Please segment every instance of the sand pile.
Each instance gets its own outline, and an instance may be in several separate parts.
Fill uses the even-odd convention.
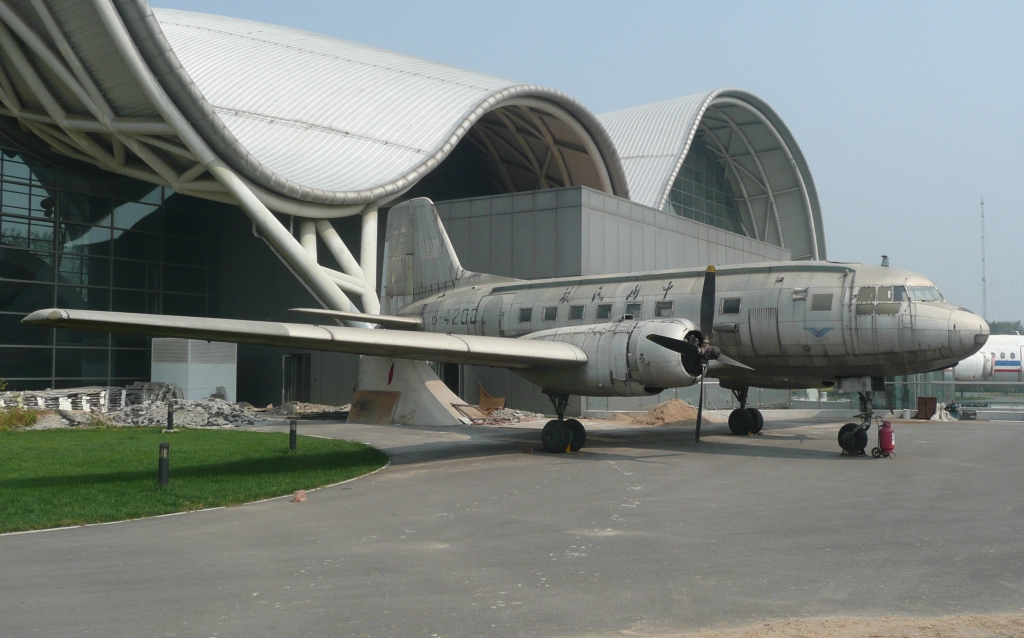
[[[725,629],[707,629],[681,634],[670,634],[679,638],[997,638],[1024,635],[1024,616],[1013,614],[1000,615],[970,615],[930,618],[910,617],[856,618],[835,618],[767,619],[753,626]]]
[[[677,399],[672,399],[653,407],[641,416],[633,418],[633,423],[639,425],[662,425],[696,420],[697,409],[684,401]]]

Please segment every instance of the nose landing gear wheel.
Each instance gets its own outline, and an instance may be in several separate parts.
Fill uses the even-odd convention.
[[[564,453],[570,442],[571,436],[570,431],[565,422],[554,420],[547,423],[542,430],[541,437],[544,450],[550,453]]]
[[[567,419],[565,424],[571,435],[571,441],[569,444],[569,450],[572,452],[578,452],[584,445],[586,441],[586,431],[583,425],[578,420],[572,419]]]
[[[868,443],[868,433],[855,423],[846,423],[840,430],[838,434],[838,443],[845,453],[852,455],[861,455],[865,454],[865,450]]]
[[[764,424],[764,418],[761,412],[754,408],[747,408],[746,410],[751,414],[754,420],[750,433],[755,435],[760,433]]]
[[[728,423],[730,431],[735,435],[745,436],[752,433],[755,422],[755,418],[751,412],[746,409],[734,409],[729,416]]]

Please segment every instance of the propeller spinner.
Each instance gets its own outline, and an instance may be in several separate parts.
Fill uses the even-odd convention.
[[[711,343],[716,302],[715,280],[716,272],[714,266],[708,266],[703,279],[700,310],[700,326],[701,342],[699,346],[690,342],[656,334],[648,335],[647,339],[665,348],[680,353],[684,368],[692,374],[700,374],[700,386],[695,435],[695,441],[699,442],[702,419],[704,388],[704,382],[710,361],[717,360],[727,364],[752,370],[753,369],[723,354],[719,348]]]

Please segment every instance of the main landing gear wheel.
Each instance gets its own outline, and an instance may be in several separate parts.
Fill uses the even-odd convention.
[[[571,440],[568,447],[570,452],[578,452],[584,445],[586,441],[586,431],[583,425],[577,420],[573,419],[569,419],[564,422],[571,435]]]
[[[547,423],[542,430],[541,437],[544,450],[550,453],[564,453],[569,445],[572,437],[570,430],[565,421],[553,420]]]
[[[745,436],[751,434],[752,430],[755,425],[755,417],[748,409],[740,408],[732,411],[729,416],[728,423],[730,431],[735,435]]]
[[[838,434],[838,442],[843,451],[851,455],[864,455],[866,447],[868,443],[868,433],[856,423],[846,423],[840,430]]]
[[[745,408],[752,416],[754,420],[750,433],[755,435],[760,433],[764,424],[764,418],[761,412],[754,408]]]

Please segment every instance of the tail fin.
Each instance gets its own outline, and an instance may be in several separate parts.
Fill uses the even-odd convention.
[[[393,314],[402,307],[419,299],[454,287],[467,272],[462,268],[439,216],[431,200],[427,198],[416,198],[389,209],[384,249],[381,298],[383,314]]]

